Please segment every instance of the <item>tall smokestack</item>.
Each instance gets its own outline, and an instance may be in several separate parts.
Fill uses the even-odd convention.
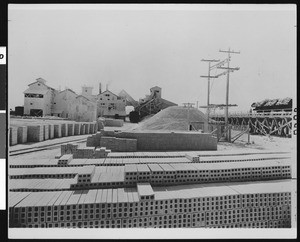
[[[103,93],[102,92],[101,87],[101,83],[99,83],[99,94]]]
[[[106,90],[108,90],[108,84],[106,84]]]

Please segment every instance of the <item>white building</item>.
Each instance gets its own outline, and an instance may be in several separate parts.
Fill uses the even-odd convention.
[[[54,89],[46,85],[46,81],[42,78],[38,78],[36,81],[28,85],[30,87],[24,91],[24,115],[39,116],[44,116],[51,115],[53,107],[53,102],[55,94],[57,91]]]
[[[55,116],[72,120],[89,122],[90,121],[95,121],[97,116],[97,107],[96,103],[84,96],[78,95],[70,89],[66,89],[63,91],[58,91],[46,85],[44,79],[38,78],[36,82],[29,84],[29,88],[24,91],[25,96],[24,99],[24,114],[34,116]],[[91,89],[87,93],[87,94],[91,93]]]

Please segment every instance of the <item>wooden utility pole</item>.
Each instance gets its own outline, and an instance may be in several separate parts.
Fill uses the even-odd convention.
[[[193,107],[191,106],[195,105],[195,103],[183,103],[185,108],[186,106],[188,109],[187,117],[188,121],[188,130],[190,130],[190,117],[189,113],[190,107]]]
[[[211,66],[211,62],[219,62],[219,60],[211,59],[204,59],[200,60],[203,61],[208,62],[209,66],[208,67],[208,76],[200,76],[203,77],[207,77],[208,81],[207,96],[207,121],[209,124],[209,115],[210,109],[209,111],[210,99],[210,78],[215,78],[214,76],[210,76],[210,72],[212,68]]]
[[[231,55],[229,54],[240,54],[240,52],[236,52],[232,50],[231,51],[230,48],[227,50],[219,50],[219,52],[228,53],[228,55],[227,68],[225,67],[216,67],[219,69],[227,69],[227,75],[226,90],[226,99],[225,116],[225,124],[227,131],[228,129],[228,112],[229,94],[229,75],[230,71],[239,70],[239,68],[230,68],[230,61]],[[228,131],[226,134],[226,138],[228,139],[229,138]]]

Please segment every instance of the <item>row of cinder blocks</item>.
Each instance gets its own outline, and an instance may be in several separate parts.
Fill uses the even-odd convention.
[[[122,127],[124,123],[124,120],[120,119],[105,119],[104,124],[106,126],[118,127]]]
[[[100,146],[105,147],[113,151],[120,152],[133,152],[137,151],[137,139],[127,139],[123,138],[107,137],[101,137],[100,142]]]
[[[100,141],[102,134],[102,132],[97,132],[97,133],[92,135],[87,138],[87,141],[86,146],[89,147],[96,147],[100,146]]]
[[[50,124],[48,123],[44,124],[21,126],[18,127],[14,126],[10,127],[9,133],[10,145],[14,145],[29,142],[39,142],[45,140],[75,135],[81,135],[86,134],[93,133],[97,132],[98,127],[96,122],[92,123],[72,123]]]

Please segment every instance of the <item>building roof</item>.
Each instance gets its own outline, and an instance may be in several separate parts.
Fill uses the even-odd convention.
[[[22,93],[27,94],[45,94],[50,91],[48,90],[50,89],[45,90],[37,89],[33,88],[29,88],[27,89]]]
[[[63,93],[64,92],[69,91],[77,95],[79,95],[75,93],[77,92],[75,92],[71,89],[70,88],[66,88],[65,90],[59,92],[59,93]]]
[[[42,84],[48,88],[54,90],[55,90],[55,89],[45,84],[46,80],[45,80],[42,78],[37,78],[36,81],[29,84],[27,85],[30,86],[38,82]]]
[[[117,97],[119,97],[119,96],[115,94],[108,90],[106,90],[100,94],[97,95],[101,95],[105,93],[109,93]]]

